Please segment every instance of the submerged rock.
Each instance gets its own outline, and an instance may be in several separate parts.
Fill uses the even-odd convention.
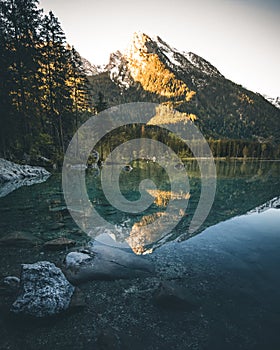
[[[72,252],[67,255],[64,262],[65,270],[65,274],[71,283],[77,284],[87,280],[102,279],[108,280],[121,279],[126,279],[138,277],[144,277],[154,273],[154,268],[151,262],[149,262],[146,258],[138,256],[120,249],[100,244],[89,244],[88,250],[79,252]]]
[[[197,307],[197,302],[193,295],[187,289],[182,287],[175,282],[167,281],[162,281],[159,286],[155,292],[153,298],[154,303],[161,307],[170,309],[181,310],[191,310]]]
[[[42,261],[34,264],[23,264],[22,266],[20,282],[20,289],[18,297],[11,307],[11,312],[40,318],[56,315],[67,309],[70,305],[71,299],[75,289],[67,280],[60,269],[58,268],[52,263],[46,261]]]
[[[64,237],[62,237],[48,241],[44,244],[44,249],[47,250],[62,250],[75,246],[76,242],[75,241]]]
[[[19,247],[28,247],[37,246],[42,244],[42,241],[36,237],[29,233],[17,231],[16,232],[10,233],[6,235],[0,239],[0,246]]]

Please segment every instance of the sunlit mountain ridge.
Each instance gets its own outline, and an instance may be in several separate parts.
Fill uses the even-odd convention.
[[[279,144],[280,136],[279,124],[280,120],[280,110],[262,96],[251,91],[227,79],[209,62],[203,58],[191,52],[181,52],[173,48],[158,37],[152,38],[142,33],[135,33],[127,49],[123,52],[117,51],[111,54],[109,61],[102,72],[90,77],[94,97],[97,101],[101,94],[108,107],[122,103],[144,101],[155,102],[167,105],[187,114],[195,116],[196,123],[207,138],[218,139],[243,139],[261,142],[269,142]]]

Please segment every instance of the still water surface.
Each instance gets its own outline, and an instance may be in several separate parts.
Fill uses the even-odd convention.
[[[28,232],[45,241],[58,236],[66,236],[72,238],[79,229],[72,219],[66,207],[61,186],[61,174],[54,174],[46,182],[30,186],[24,186],[16,190],[5,197],[0,198],[0,210],[1,216],[0,237],[14,231]],[[249,161],[245,162],[235,161],[230,162],[218,161],[216,165],[217,173],[217,189],[215,199],[211,211],[203,225],[196,233],[200,232],[205,228],[238,215],[244,214],[280,195],[280,162],[269,162]],[[86,178],[87,190],[90,201],[101,216],[116,227],[116,231],[110,236],[120,245],[126,246],[132,231],[135,233],[140,226],[143,232],[146,224],[154,220],[164,212],[170,198],[170,185],[168,176],[162,167],[153,162],[139,161],[132,163],[133,170],[129,172],[122,172],[120,176],[120,189],[124,197],[132,202],[140,198],[139,187],[140,182],[145,179],[151,179],[156,185],[158,190],[157,194],[151,193],[155,198],[154,202],[146,211],[136,214],[131,214],[118,210],[108,202],[102,190],[100,169],[92,169],[87,172]],[[144,233],[142,252],[144,252],[161,245],[167,241],[181,241],[189,238],[188,228],[197,206],[200,198],[201,183],[198,165],[195,161],[190,161],[185,164],[190,184],[189,201],[183,217],[180,222],[167,237],[154,237],[149,240],[149,232]],[[104,231],[102,227],[92,227],[92,238],[96,238]],[[81,233],[78,241],[85,241],[90,238],[85,234]],[[56,231],[52,230],[57,223],[61,228]]]

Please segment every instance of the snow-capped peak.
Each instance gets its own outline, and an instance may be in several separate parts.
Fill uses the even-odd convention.
[[[220,72],[212,65],[207,61],[201,57],[191,52],[181,52],[175,48],[169,45],[163,40],[159,36],[151,37],[143,33],[134,33],[133,39],[130,48],[131,53],[131,46],[133,49],[133,56],[141,56],[141,52],[157,53],[161,53],[175,69],[180,69],[185,71],[191,69],[197,69],[201,72],[209,76],[222,76]]]
[[[157,55],[159,60],[166,66],[166,68],[174,72],[189,73],[197,72],[201,75],[222,77],[219,71],[207,61],[191,52],[185,53],[178,50],[172,47],[162,40],[159,36],[151,37],[141,32],[135,32],[133,36],[130,44],[124,52],[122,53],[118,51],[110,55],[110,61],[106,68],[110,75],[111,79],[117,83],[121,87],[128,89],[134,81],[136,77],[143,74],[148,63],[150,55]],[[200,80],[205,78],[204,76]]]

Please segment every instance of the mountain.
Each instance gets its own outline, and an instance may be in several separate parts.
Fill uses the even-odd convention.
[[[84,71],[87,76],[93,76],[99,74],[103,71],[103,68],[100,66],[93,65],[91,62],[86,59],[82,57],[81,58],[82,64]]]
[[[179,110],[195,117],[197,124],[206,137],[216,139],[240,139],[253,140],[261,142],[267,141],[280,143],[280,110],[259,94],[254,93],[227,79],[208,61],[192,52],[180,52],[169,45],[159,37],[152,38],[142,33],[136,33],[127,49],[123,52],[117,51],[111,54],[109,61],[103,72],[91,77],[93,85],[93,94],[96,100],[100,92],[109,106],[127,102],[145,101],[156,102],[174,107]]]
[[[157,37],[153,40],[144,34],[135,33],[131,43],[124,54],[122,54],[118,51],[110,55],[110,61],[107,67],[106,67],[110,74],[111,79],[119,83],[120,86],[127,88],[135,81],[143,82],[146,75],[151,75],[153,68],[158,68],[157,75],[159,72],[166,73],[166,70],[179,75],[187,73],[191,75],[194,70],[201,72],[207,76],[222,77],[221,73],[207,61],[191,52],[187,53],[181,53],[164,42],[161,38]],[[158,79],[155,79],[154,83],[158,83]],[[164,83],[163,77],[159,78]]]

